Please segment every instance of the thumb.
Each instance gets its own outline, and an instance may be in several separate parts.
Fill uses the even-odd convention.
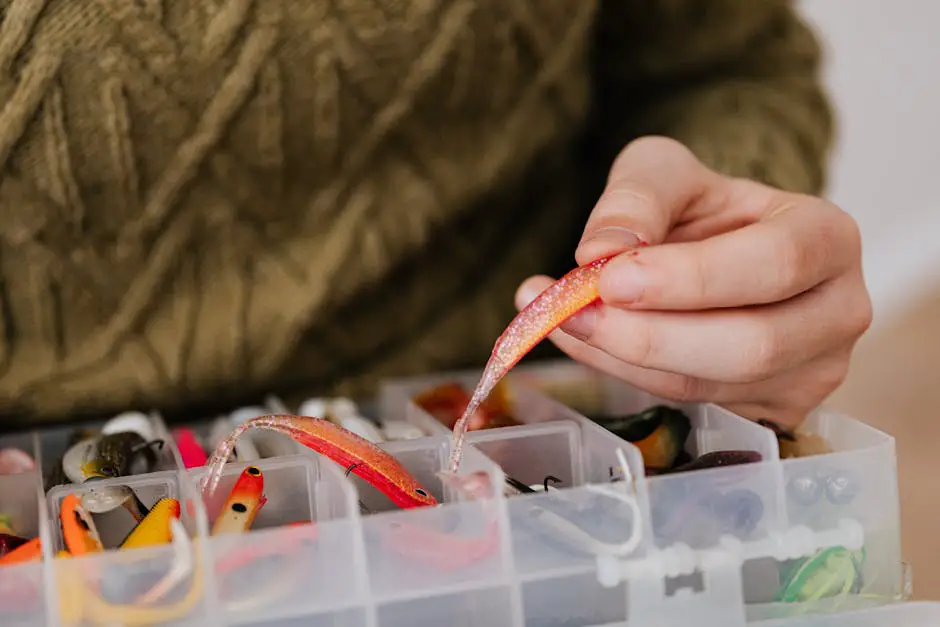
[[[708,169],[682,144],[670,138],[651,136],[636,140],[627,145],[614,162],[605,189],[589,217],[575,256],[579,265],[584,265],[602,257],[620,253],[638,246],[661,243],[688,207],[702,197],[710,186],[721,177]]]

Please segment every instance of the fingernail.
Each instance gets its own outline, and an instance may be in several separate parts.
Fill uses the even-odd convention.
[[[630,229],[618,226],[607,226],[592,232],[582,239],[578,246],[578,252],[583,252],[589,248],[600,255],[605,255],[620,252],[645,245],[645,241]]]
[[[642,266],[636,263],[629,263],[621,265],[609,267],[600,275],[599,290],[605,300],[613,302],[630,303],[636,302],[641,299],[648,284],[648,275]]]
[[[590,337],[593,333],[596,322],[596,306],[589,306],[560,325],[560,329],[569,335],[580,340],[584,340]]]

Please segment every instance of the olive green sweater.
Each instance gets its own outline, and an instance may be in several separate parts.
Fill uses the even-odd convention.
[[[774,0],[0,0],[0,423],[59,419],[132,407],[174,410],[207,402],[238,403],[262,393],[369,393],[382,377],[482,365],[501,329],[514,316],[513,292],[531,273],[559,273],[571,267],[577,240],[614,155],[630,138],[655,133],[678,137],[714,168],[798,191],[819,192],[832,133],[830,110],[818,78],[820,46],[786,0]]]

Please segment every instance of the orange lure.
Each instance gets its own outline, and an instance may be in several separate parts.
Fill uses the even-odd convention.
[[[452,450],[449,465],[449,472],[456,475],[462,456],[463,442],[470,419],[500,381],[527,353],[564,322],[586,307],[599,299],[598,282],[601,271],[611,257],[605,257],[571,271],[545,289],[514,318],[497,340],[470,402],[460,419],[454,424]]]
[[[37,537],[21,545],[12,551],[0,558],[0,566],[4,566],[22,563],[40,559],[42,554],[40,537]]]
[[[233,487],[220,513],[213,526],[212,532],[213,536],[225,533],[241,533],[249,530],[257,514],[265,502],[263,494],[264,482],[263,475],[260,469],[255,466],[249,466],[243,470]]]
[[[70,554],[74,556],[79,556],[103,551],[102,543],[97,530],[91,518],[81,505],[79,496],[74,493],[70,493],[62,500],[60,517],[65,544]]]
[[[209,496],[214,492],[221,477],[222,469],[239,437],[245,432],[252,429],[265,429],[282,433],[348,469],[378,489],[400,507],[405,508],[436,505],[437,501],[395,457],[369,441],[324,419],[290,415],[269,415],[251,419],[237,426],[229,436],[218,445],[207,463],[209,470],[203,481],[203,488]]]

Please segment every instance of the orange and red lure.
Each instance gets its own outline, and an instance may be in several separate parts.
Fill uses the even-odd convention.
[[[264,479],[261,470],[255,466],[248,466],[242,472],[236,481],[219,515],[214,524],[211,532],[213,536],[226,533],[242,533],[250,529],[255,517],[266,501],[263,495]]]
[[[463,442],[470,419],[504,376],[533,348],[564,322],[586,307],[599,300],[598,280],[602,270],[612,257],[608,256],[573,270],[549,286],[517,314],[497,340],[469,404],[453,428],[452,450],[449,462],[449,472],[456,475],[463,453]]]
[[[388,496],[392,502],[403,508],[437,505],[437,501],[395,457],[369,441],[324,419],[303,416],[285,415],[269,415],[251,419],[237,426],[229,436],[218,445],[207,463],[208,471],[203,481],[203,488],[209,496],[214,492],[221,477],[222,470],[238,438],[245,432],[252,429],[265,429],[282,433],[350,470]]]
[[[482,501],[489,513],[487,522],[482,535],[478,537],[466,537],[442,532],[419,525],[395,522],[383,529],[382,539],[385,550],[427,567],[440,571],[451,571],[467,567],[496,553],[500,540],[498,513],[493,508],[493,498],[497,495],[486,472],[478,471],[461,477],[442,473],[440,478],[457,489],[471,500]]]

